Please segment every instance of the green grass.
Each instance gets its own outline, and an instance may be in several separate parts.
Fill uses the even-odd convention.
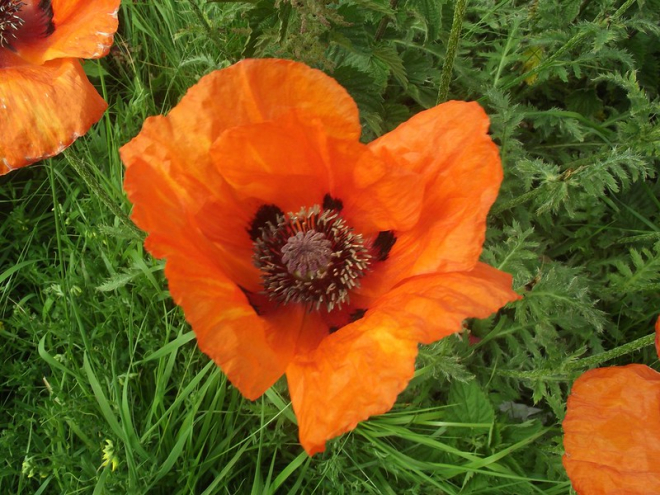
[[[415,377],[390,413],[363,423],[356,430],[330,442],[326,453],[308,459],[297,442],[297,429],[284,381],[254,403],[244,399],[196,347],[191,330],[169,295],[161,261],[152,259],[143,249],[142,236],[127,219],[131,206],[124,198],[118,148],[137,134],[146,116],[166,113],[200,76],[249,56],[277,56],[298,59],[325,70],[346,86],[360,106],[366,141],[436,103],[452,23],[453,3],[410,0],[394,6],[382,0],[347,0],[338,4],[309,1],[238,3],[164,0],[140,3],[124,0],[114,52],[101,61],[86,61],[86,70],[111,106],[101,121],[60,156],[0,178],[0,335],[3,353],[0,365],[0,493],[256,494],[275,493],[322,494],[568,494],[571,488],[562,467],[561,421],[571,381],[590,367],[638,362],[659,368],[649,335],[660,308],[660,184],[656,178],[660,153],[659,102],[660,5],[657,0],[643,2],[600,0],[555,2],[474,0],[468,3],[449,87],[449,98],[479,100],[491,117],[493,137],[501,148],[506,178],[492,212],[483,260],[514,275],[514,285],[526,298],[484,321],[468,321],[470,332],[482,340],[470,346],[466,333],[420,349]]]

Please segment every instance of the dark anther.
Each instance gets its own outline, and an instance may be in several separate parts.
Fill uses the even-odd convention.
[[[381,231],[376,238],[373,243],[374,256],[376,260],[380,261],[384,261],[388,258],[390,251],[396,242],[397,238],[392,231]]]
[[[340,199],[334,198],[329,194],[325,194],[322,205],[324,210],[334,210],[340,213],[343,208],[343,203]]]
[[[271,204],[269,205],[262,205],[257,211],[247,230],[251,240],[256,241],[261,235],[262,229],[266,227],[269,222],[274,226],[277,226],[280,218],[284,216],[284,213],[278,206]]]
[[[53,22],[53,11],[51,3],[51,0],[41,0],[38,7],[41,12],[42,12],[44,29],[42,36],[46,37],[52,34],[55,30],[55,26]]]
[[[349,320],[351,323],[363,318],[367,311],[368,310],[360,308],[351,312],[349,316]]]

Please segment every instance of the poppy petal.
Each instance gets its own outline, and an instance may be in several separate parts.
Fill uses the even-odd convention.
[[[414,373],[414,363],[417,353],[417,342],[401,337],[401,329],[396,321],[383,314],[374,314],[345,327],[324,339],[314,351],[299,354],[286,370],[287,380],[294,410],[298,420],[300,441],[309,455],[324,451],[326,441],[352,429],[361,421],[371,416],[384,413],[392,407],[398,394],[405,388]]]
[[[154,257],[165,258],[193,250],[216,264],[232,281],[248,290],[258,290],[259,272],[251,263],[252,245],[245,229],[250,220],[249,213],[240,207],[232,198],[231,191],[218,174],[210,173],[204,180],[187,173],[185,158],[180,156],[169,120],[163,117],[147,119],[139,137],[120,149],[120,154],[126,166],[124,188],[134,207],[131,217],[138,226],[150,234],[144,244]],[[225,237],[218,238],[218,232],[222,232]],[[224,242],[229,238],[236,242]]]
[[[343,203],[342,216],[359,232],[366,236],[375,235],[383,231],[406,230],[412,228],[418,221],[422,208],[422,198],[419,192],[423,187],[424,181],[421,175],[401,168],[379,158],[367,147],[359,143],[350,143],[346,141],[336,148],[341,149],[330,162],[334,186],[332,193]],[[343,157],[354,156],[351,161]]]
[[[113,38],[118,26],[118,18],[117,14],[121,0],[50,0],[50,5],[53,14],[52,23],[53,29],[48,35],[28,36],[23,39],[19,38],[13,47],[21,57],[33,64],[41,64],[49,60],[64,58],[99,58],[107,54],[113,42]],[[27,7],[36,9],[36,0]]]
[[[420,276],[407,280],[373,303],[373,308],[369,311],[386,312],[400,322],[404,322],[410,332],[409,337],[425,344],[431,343],[461,330],[461,322],[469,317],[484,318],[489,316],[506,304],[521,298],[511,288],[512,276],[482,263],[478,263],[472,271]]]
[[[332,79],[321,72],[292,61],[269,59],[249,59],[203,77],[196,85],[192,86],[174,109],[165,117],[148,118],[138,136],[122,148],[127,156],[134,157],[137,153],[130,152],[131,148],[145,148],[148,144],[138,143],[145,138],[148,142],[167,142],[159,137],[161,132],[166,132],[168,147],[172,152],[170,172],[181,177],[190,175],[203,184],[208,176],[217,175],[216,166],[210,156],[211,146],[226,130],[240,126],[276,121],[292,112],[320,122],[329,135],[349,139],[358,139],[360,132],[360,127],[357,107],[346,91]]]
[[[173,300],[183,308],[187,320],[195,332],[200,349],[215,361],[244,396],[251,400],[258,398],[283,374],[289,362],[293,357],[297,346],[314,346],[328,333],[317,314],[310,314],[300,305],[291,305],[265,315],[258,315],[250,304],[244,292],[212,264],[191,253],[187,256],[168,257],[165,270]]]
[[[284,211],[298,211],[300,207],[321,204],[326,193],[342,202],[342,216],[360,233],[411,227],[417,220],[421,207],[421,199],[417,192],[422,185],[420,174],[394,169],[373,155],[367,147],[354,140],[335,139],[327,135],[325,128],[313,122],[304,125],[294,114],[279,119],[277,123],[265,123],[242,126],[226,131],[212,146],[211,153],[220,173],[235,190],[238,198],[259,198],[262,204],[274,204]]]
[[[200,177],[208,176],[210,160],[209,151],[212,144],[228,129],[249,124],[276,122],[293,111],[308,118],[319,120],[329,135],[349,139],[358,139],[360,132],[360,127],[357,107],[346,91],[333,80],[321,72],[296,62],[270,59],[243,60],[228,68],[216,71],[202,78],[196,85],[192,86],[174,109],[166,117],[173,130],[172,134],[182,162],[189,166],[189,172]]]
[[[211,147],[211,156],[217,165],[219,172],[234,189],[239,199],[257,198],[261,204],[274,204],[284,211],[297,211],[303,206],[310,206],[321,203],[323,197],[329,188],[329,174],[327,166],[319,152],[310,141],[307,129],[300,125],[284,125],[281,121],[277,123],[266,123],[243,126],[228,130]]]
[[[98,121],[108,106],[87,79],[79,62],[72,59],[61,59],[38,66],[22,65],[14,67],[0,68],[2,75],[0,82],[0,175],[59,153],[68,146],[78,137],[86,133],[93,124]]]
[[[497,148],[488,135],[489,119],[479,104],[451,101],[420,113],[396,129],[368,145],[372,151],[385,159],[389,159],[410,170],[422,174],[426,180],[423,213],[414,229],[397,233],[397,241],[392,250],[390,260],[383,276],[393,281],[409,276],[438,271],[468,271],[477,263],[485,236],[486,216],[497,195],[502,178],[502,170]]]
[[[565,452],[563,463],[576,492],[581,495],[604,495],[613,494],[644,495],[660,492],[660,389],[660,374],[647,366],[634,364],[629,366],[594,369],[583,374],[574,383],[567,404],[567,413],[563,423]]]

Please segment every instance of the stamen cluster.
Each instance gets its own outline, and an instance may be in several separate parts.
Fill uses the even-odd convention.
[[[19,0],[0,0],[0,48],[4,47],[9,45],[9,37],[16,39],[15,31],[19,29],[24,23],[24,21],[18,14],[25,5],[25,3]]]
[[[329,312],[349,302],[349,290],[359,287],[359,280],[369,268],[371,257],[360,234],[355,234],[335,209],[322,209],[317,204],[309,208],[303,207],[298,213],[277,214],[276,222],[267,221],[254,242],[254,264],[262,271],[262,281],[265,293],[272,300],[281,304],[296,303],[307,304],[309,308],[318,310],[324,305]]]

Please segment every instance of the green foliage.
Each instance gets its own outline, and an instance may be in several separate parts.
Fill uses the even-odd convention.
[[[364,423],[328,445],[328,452],[310,459],[299,449],[295,420],[283,382],[253,404],[241,398],[212,363],[196,349],[192,332],[169,296],[162,263],[144,253],[142,236],[130,227],[117,150],[138,132],[146,116],[167,112],[202,75],[246,57],[284,57],[303,61],[334,76],[358,103],[366,142],[435,104],[453,16],[453,2],[425,0],[347,0],[337,3],[313,0],[189,1],[161,0],[157,2],[123,1],[115,47],[105,60],[85,62],[85,70],[111,105],[103,120],[61,156],[0,178],[0,337],[4,341],[0,373],[0,493],[186,493],[565,494],[570,489],[561,465],[561,421],[571,380],[589,366],[643,362],[657,368],[657,358],[645,340],[660,309],[660,184],[657,175],[660,152],[659,101],[660,0],[469,1],[452,76],[449,98],[480,101],[491,118],[491,133],[499,147],[506,176],[491,215],[482,260],[514,275],[514,286],[524,298],[485,320],[467,321],[460,334],[421,349],[415,377],[390,413]]]

